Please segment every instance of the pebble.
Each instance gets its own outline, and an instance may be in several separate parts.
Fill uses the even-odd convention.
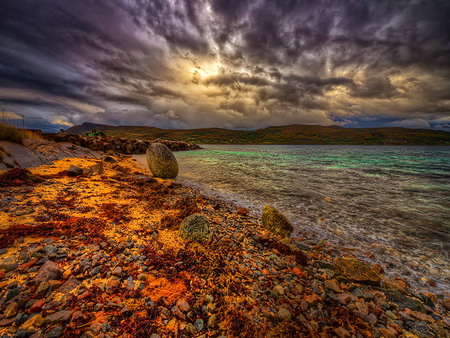
[[[291,312],[284,308],[279,308],[278,313],[278,315],[282,320],[289,321],[291,320]]]
[[[120,277],[122,273],[123,270],[122,267],[118,266],[114,268],[112,272],[112,273],[114,276],[118,276]]]
[[[5,258],[0,261],[0,270],[4,270],[6,272],[12,271],[18,268],[18,263],[16,260],[13,256],[10,256]]]
[[[6,309],[5,309],[3,313],[6,318],[12,317],[17,315],[17,314],[19,310],[19,306],[17,302],[12,302],[12,303],[8,305]]]
[[[41,282],[38,287],[36,291],[37,294],[41,293],[45,293],[49,288],[50,286],[48,282],[44,281],[45,282]]]
[[[277,285],[273,288],[273,292],[277,293],[279,295],[283,295],[285,294],[284,289],[281,285]]]
[[[39,314],[34,316],[33,316],[23,323],[22,328],[26,330],[31,327],[39,328],[40,327],[44,324],[44,318]]]
[[[189,304],[183,299],[179,299],[176,304],[180,310],[184,312],[188,312],[191,308]]]
[[[204,327],[204,321],[201,319],[197,319],[194,323],[194,325],[198,332],[202,331]]]
[[[324,284],[325,284],[325,287],[337,293],[338,293],[342,292],[339,282],[335,279],[331,279],[333,280],[326,280]]]
[[[64,322],[69,320],[71,315],[72,315],[73,311],[66,310],[62,310],[49,315],[45,318],[45,324],[48,325],[52,325],[57,324],[61,322]]]
[[[57,326],[51,330],[46,334],[45,333],[45,338],[59,338],[61,335],[63,331],[63,327],[60,325]]]

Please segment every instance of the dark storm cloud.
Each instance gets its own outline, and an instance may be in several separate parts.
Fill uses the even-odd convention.
[[[371,123],[356,116],[385,116],[376,121],[382,123],[448,125],[450,80],[450,2],[437,0],[418,1],[366,0],[357,1],[251,0],[139,0],[131,1],[49,0],[44,3],[32,0],[0,1],[0,105],[20,111],[21,107],[38,119],[57,120],[70,124],[92,119],[96,122],[127,121],[127,116],[138,124],[159,123],[169,126],[232,126],[262,127],[269,124],[302,123]],[[361,107],[352,114],[347,107],[352,105]]]

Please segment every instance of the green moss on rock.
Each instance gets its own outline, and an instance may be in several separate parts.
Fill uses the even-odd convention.
[[[380,285],[380,277],[372,268],[368,263],[354,259],[341,257],[337,257],[334,261],[333,266],[333,270],[347,280],[352,282],[356,282],[364,284],[375,285]]]
[[[264,227],[273,233],[280,235],[283,237],[290,237],[293,230],[293,226],[292,225],[287,218],[274,207],[271,205],[266,205],[263,209],[262,218],[262,222]]]
[[[166,179],[170,178],[174,178],[178,175],[179,169],[177,161],[174,155],[166,145],[159,143],[152,143],[148,148],[146,152],[146,158],[148,166],[154,176],[160,178]]]
[[[179,229],[178,234],[180,237],[186,240],[192,240],[198,242],[207,241],[211,240],[212,234],[210,228],[210,223],[209,219],[205,216],[201,214],[194,214],[185,218],[182,222]]]

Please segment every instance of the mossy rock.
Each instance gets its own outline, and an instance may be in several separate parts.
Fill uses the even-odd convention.
[[[270,231],[275,234],[281,235],[283,237],[290,237],[293,230],[293,226],[285,216],[274,207],[271,205],[267,205],[263,207],[262,218],[262,223],[264,227]]]
[[[198,242],[208,241],[211,240],[212,234],[210,228],[210,223],[209,219],[205,216],[201,214],[194,214],[185,218],[182,222],[179,229],[178,234],[180,237],[186,240],[192,240]]]
[[[163,179],[174,178],[178,175],[179,169],[177,161],[174,155],[166,145],[159,143],[152,143],[148,148],[146,152],[146,158],[148,166],[152,173],[154,177],[163,178]]]
[[[368,263],[351,258],[337,257],[333,263],[333,270],[339,275],[340,275],[350,282],[356,282],[364,284],[380,286],[380,277],[372,268]]]

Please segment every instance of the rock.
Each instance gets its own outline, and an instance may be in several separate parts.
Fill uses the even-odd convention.
[[[69,169],[66,170],[67,175],[70,176],[78,176],[83,174],[83,169],[80,168],[76,166],[72,165],[70,165]]]
[[[102,173],[104,170],[103,165],[100,163],[98,163],[94,165],[89,168],[92,171],[90,172],[97,173]]]
[[[148,166],[154,176],[156,177],[165,179],[170,178],[175,178],[178,174],[179,170],[177,161],[175,157],[168,147],[160,143],[152,143],[148,148],[146,152],[146,158]]]
[[[194,323],[194,325],[198,332],[202,331],[204,327],[204,321],[201,319],[197,319]]]
[[[59,289],[58,291],[64,294],[68,294],[74,289],[82,282],[76,278],[77,277],[71,276]]]
[[[47,291],[49,287],[49,283],[45,281],[43,282],[41,282],[38,287],[36,291],[37,294],[42,293],[46,293],[46,291]]]
[[[408,308],[412,310],[417,311],[424,313],[426,312],[424,307],[422,303],[419,301],[408,297],[403,295],[399,292],[395,290],[392,290],[383,289],[379,290],[382,291],[386,296],[388,300],[395,303],[400,306],[399,310],[403,310],[404,308]]]
[[[46,261],[38,271],[34,279],[32,280],[36,283],[40,283],[45,281],[54,280],[61,278],[62,274],[62,273],[58,266],[52,261]]]
[[[112,275],[120,277],[122,273],[123,269],[121,268],[123,267],[117,266],[113,269],[112,274]]]
[[[291,320],[291,312],[284,308],[280,308],[278,311],[278,315],[282,320],[289,321]]]
[[[38,300],[32,304],[32,305],[28,310],[29,313],[37,313],[41,311],[42,309],[43,303],[43,299],[40,299]]]
[[[284,289],[281,285],[277,285],[273,288],[273,292],[277,293],[279,295],[284,295],[285,291],[284,293]]]
[[[36,328],[41,327],[44,323],[44,318],[39,314],[29,318],[24,324],[23,322],[22,328],[26,330],[31,327],[31,326]]]
[[[215,328],[217,324],[217,319],[215,314],[214,314],[210,316],[207,323],[208,328]]]
[[[15,321],[15,318],[5,318],[1,320],[0,321],[0,327],[4,327],[12,325]]]
[[[184,312],[188,312],[191,308],[189,304],[183,299],[179,299],[176,304],[180,310]]]
[[[12,271],[16,269],[18,267],[18,263],[14,257],[10,256],[9,256],[0,261],[0,270],[4,270],[6,272]]]
[[[237,213],[237,214],[242,215],[244,216],[248,214],[248,209],[244,208],[240,206],[238,206]]]
[[[112,157],[110,156],[106,156],[103,160],[104,162],[109,163],[117,163],[118,161]]]
[[[333,280],[326,280],[324,284],[326,288],[335,292],[338,293],[342,292],[339,282],[335,279],[331,279]]]
[[[194,214],[185,218],[182,222],[179,229],[178,234],[182,238],[186,240],[191,240],[199,242],[204,241],[210,241],[212,237],[212,234],[210,230],[210,223],[209,219],[205,216],[201,214]]]
[[[43,165],[47,165],[52,163],[45,158],[37,151],[32,150],[25,146],[7,141],[0,141],[0,145],[4,148],[6,153],[10,154],[10,157],[8,156],[13,166],[22,168],[37,167]]]
[[[378,331],[384,336],[382,337],[389,338],[394,338],[397,336],[395,335],[390,331],[384,328],[379,328]]]
[[[6,297],[6,301],[10,300],[11,299],[20,294],[20,288],[16,287],[18,288],[11,289],[11,290],[7,292]]]
[[[349,258],[337,257],[333,263],[333,270],[338,274],[346,278],[348,281],[371,285],[380,285],[380,278],[378,274],[372,269],[368,263],[354,259]]]
[[[340,327],[336,329],[335,328],[335,333],[341,338],[350,338],[351,336],[351,335],[345,328],[341,327]]]
[[[11,317],[16,316],[19,310],[19,306],[17,302],[12,302],[12,303],[8,305],[3,314],[7,318]]]
[[[63,331],[63,327],[60,325],[57,326],[48,332],[45,336],[45,338],[56,338],[60,337]]]
[[[52,325],[56,324],[70,320],[71,314],[72,316],[73,311],[63,310],[62,310],[49,315],[45,318],[45,324],[48,325]]]
[[[287,218],[282,214],[274,207],[270,205],[266,205],[263,209],[262,216],[262,223],[264,227],[273,233],[280,235],[284,237],[290,237],[293,230],[293,227]]]

